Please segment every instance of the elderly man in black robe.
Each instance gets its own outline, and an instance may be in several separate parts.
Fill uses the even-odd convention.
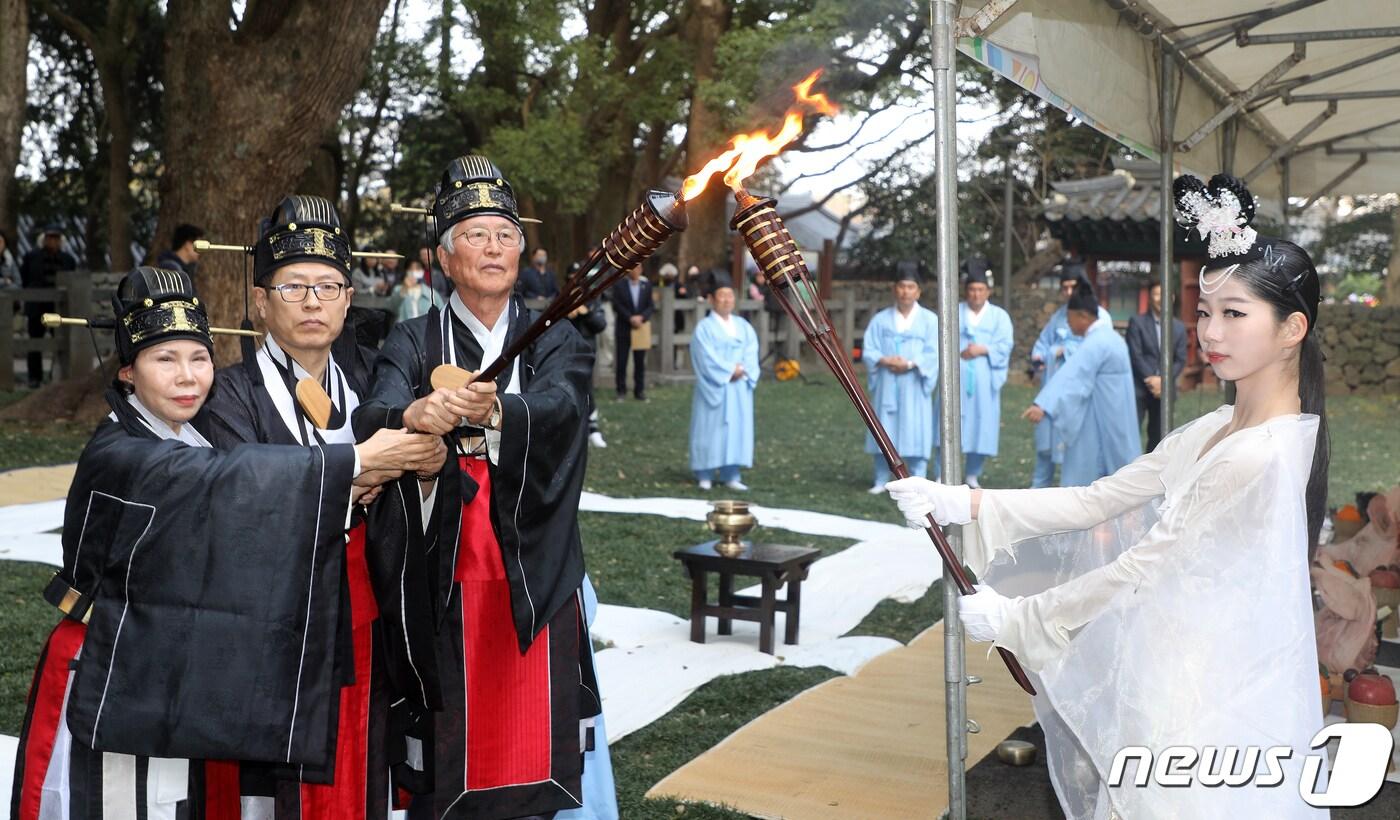
[[[455,389],[432,387],[433,370],[447,364],[477,373],[529,328],[535,317],[515,292],[523,236],[513,190],[498,168],[483,156],[454,159],[444,173],[433,205],[441,240],[437,256],[454,289],[446,308],[395,325],[376,364],[370,396],[353,415],[359,437],[388,426],[447,436],[454,454],[435,478],[436,501],[421,552],[434,556],[439,626],[437,653],[444,707],[423,739],[423,761],[434,786],[430,816],[445,818],[542,818],[581,805],[582,755],[590,741],[592,719],[600,712],[579,596],[584,570],[576,518],[586,459],[592,350],[569,321],[556,323],[493,381]],[[380,505],[413,495],[386,492]],[[430,815],[416,798],[410,816]]]

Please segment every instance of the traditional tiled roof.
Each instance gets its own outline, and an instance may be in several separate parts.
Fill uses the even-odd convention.
[[[1050,183],[1053,193],[1042,202],[1042,217],[1051,234],[1069,250],[1081,256],[1094,256],[1107,259],[1155,259],[1159,253],[1160,168],[1155,161],[1130,160],[1118,162],[1113,174],[1094,178]],[[1179,258],[1205,257],[1205,246],[1196,235],[1177,229],[1174,233],[1175,255]]]

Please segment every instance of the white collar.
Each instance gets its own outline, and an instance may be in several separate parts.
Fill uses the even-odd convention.
[[[347,382],[333,355],[328,353],[325,378],[318,381],[299,363],[283,350],[272,335],[268,333],[257,357],[265,389],[270,396],[286,429],[299,441],[313,442],[318,438],[327,443],[356,443],[351,427],[350,418],[359,403],[359,397]],[[298,413],[293,394],[289,390],[278,367],[289,365],[294,382],[309,378],[322,384],[336,409],[342,410],[345,422],[341,427],[329,430],[317,430]],[[343,391],[346,407],[339,407],[338,401]]]
[[[482,366],[484,366],[495,360],[504,349],[509,326],[509,315],[512,308],[508,302],[493,326],[489,330],[465,305],[454,290],[449,302],[452,312],[471,332],[483,350]]]
[[[127,396],[128,403],[136,409],[142,422],[158,437],[163,440],[177,440],[194,447],[211,447],[210,443],[189,423],[182,424],[180,430],[177,434],[168,423],[151,411],[132,393]],[[111,416],[115,421],[115,413]]]

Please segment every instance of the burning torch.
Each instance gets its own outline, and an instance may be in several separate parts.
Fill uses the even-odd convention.
[[[847,350],[838,337],[798,247],[776,211],[774,199],[755,197],[742,187],[742,181],[752,174],[763,159],[775,155],[801,133],[804,110],[830,114],[837,109],[822,95],[809,92],[819,73],[815,72],[794,88],[800,106],[789,109],[782,129],[773,137],[762,131],[735,136],[731,148],[706,166],[699,184],[702,189],[712,174],[727,170],[723,180],[734,192],[738,207],[729,226],[739,232],[765,278],[767,286],[811,346],[836,377],[866,425],[895,477],[904,479],[910,475],[854,372]],[[963,596],[975,593],[974,586],[937,522],[929,515],[926,530],[954,582]],[[1017,660],[1006,648],[997,649],[1016,682],[1030,695],[1036,692]]]

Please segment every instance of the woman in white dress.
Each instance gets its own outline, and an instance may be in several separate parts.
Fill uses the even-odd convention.
[[[1250,226],[1254,200],[1239,180],[1218,174],[1208,187],[1192,176],[1176,180],[1178,220],[1209,238],[1210,261],[1202,273],[1197,338],[1216,375],[1236,385],[1237,401],[1175,430],[1156,449],[1090,486],[1023,490],[975,490],[911,477],[888,486],[909,524],[923,527],[928,513],[942,524],[967,524],[965,559],[984,584],[960,601],[959,612],[969,637],[1013,651],[1037,683],[1036,712],[1046,736],[1051,778],[1067,817],[1076,818],[1316,817],[1299,792],[1326,788],[1326,765],[1316,777],[1303,768],[1322,722],[1308,567],[1325,508],[1328,455],[1321,351],[1316,332],[1319,280],[1305,251],[1286,241],[1257,236]],[[1165,787],[1122,749],[1143,746],[1157,764],[1169,747],[1189,747],[1199,756],[1180,765],[1190,785]],[[1287,747],[1282,784],[1269,785],[1267,757],[1249,758],[1247,748]],[[1260,773],[1247,783],[1219,785],[1225,770]],[[1127,771],[1110,786],[1116,759]]]

